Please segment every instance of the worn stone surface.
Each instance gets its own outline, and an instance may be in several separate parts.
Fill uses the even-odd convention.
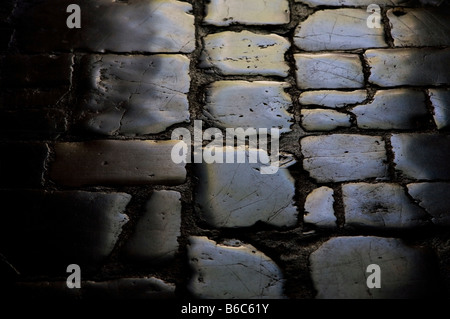
[[[423,86],[436,86],[450,83],[450,64],[447,63],[450,58],[450,49],[424,48],[409,48],[407,49],[375,49],[366,51],[365,56],[370,68],[369,82],[384,87],[391,87],[404,85]]]
[[[385,144],[379,136],[350,135],[351,134],[335,134],[326,136],[309,136],[301,139],[301,150],[304,157],[303,164],[305,170],[309,172],[310,176],[319,182],[332,182],[349,181],[370,178],[385,179],[387,176],[387,167],[385,163],[386,157]]]
[[[190,244],[188,247],[188,256],[193,272],[188,288],[194,296],[198,298],[231,299],[278,299],[283,298],[283,274],[276,264],[268,257],[251,245],[241,243],[237,240],[229,240],[227,243],[219,244],[205,237],[190,237]]]
[[[432,216],[431,220],[435,225],[444,226],[450,226],[450,183],[437,182],[433,183],[416,183],[407,185],[408,192],[418,203],[422,207]]]
[[[332,108],[337,108],[344,107],[350,105],[362,103],[366,100],[367,96],[367,92],[364,90],[347,91],[325,90],[320,90],[316,91],[307,91],[300,94],[299,99],[299,103],[303,105],[315,105]]]
[[[300,89],[322,89],[345,88],[361,88],[364,84],[364,77],[361,62],[358,55],[343,53],[299,53],[294,55],[297,69],[296,74],[297,84]]]
[[[173,124],[189,121],[189,108],[187,96],[190,85],[189,66],[190,62],[187,57],[180,55],[167,55],[161,54],[149,56],[122,56],[112,55],[102,56],[98,55],[88,56],[84,59],[85,67],[85,75],[88,86],[81,103],[81,109],[89,112],[81,117],[83,124],[88,130],[98,133],[109,135],[117,134],[138,135],[162,132]]]
[[[450,163],[448,159],[450,158],[450,136],[431,134],[404,134],[393,134],[391,138],[392,149],[395,157],[394,160],[396,170],[405,176],[414,179],[422,179],[426,180],[437,179],[450,179]]]
[[[367,28],[367,20],[368,14],[365,8],[361,9],[341,9],[317,11],[300,23],[295,32],[294,38],[294,42],[297,47],[306,51],[341,50],[346,50],[362,48],[387,47],[384,37],[384,32],[383,28]]]
[[[383,90],[377,91],[372,102],[368,104],[356,106],[352,109],[352,113],[356,115],[358,127],[364,129],[417,129],[423,127],[426,123],[428,112],[425,102],[425,96],[423,92],[406,89],[393,89],[391,90]]]
[[[304,222],[313,224],[319,227],[330,228],[336,228],[336,218],[334,214],[334,210],[333,206],[334,202],[334,197],[333,199],[334,192],[332,188],[326,187],[321,187],[314,190],[309,194],[306,199],[304,208],[306,213],[304,217]]]
[[[446,89],[429,89],[428,92],[433,108],[434,113],[433,114],[434,120],[438,129],[447,129],[450,125],[450,90]]]
[[[245,81],[218,81],[211,84],[206,93],[206,100],[205,111],[206,115],[214,120],[218,127],[225,128],[235,127],[248,128],[267,128],[270,132],[270,128],[280,128],[280,133],[289,132],[293,121],[293,115],[287,111],[292,105],[292,101],[289,95],[284,90],[290,86],[284,82],[260,81],[251,82]]]
[[[213,0],[206,5],[206,16],[204,19],[204,23],[211,24],[218,26],[228,26],[234,24],[257,25],[273,25],[289,23],[290,15],[289,2],[286,0],[273,0],[268,2],[264,0],[249,0],[245,1],[235,0]]]
[[[404,0],[295,0],[295,2],[300,2],[308,5],[313,7],[318,6],[334,6],[338,7],[343,6],[366,7],[372,4],[382,5],[397,6],[402,6],[413,3],[412,1]]]
[[[351,127],[350,116],[344,113],[333,110],[323,109],[302,109],[301,112],[302,119],[301,124],[304,129],[308,131],[328,131],[333,130],[339,127]]]
[[[67,5],[75,2],[71,0],[52,0],[43,2],[29,3],[21,0],[13,13],[19,27],[15,34],[15,40],[20,48],[30,51],[39,51],[43,52],[62,51],[77,49],[86,49],[90,51],[101,52],[109,51],[116,52],[191,52],[195,49],[195,39],[194,16],[187,13],[192,10],[192,5],[186,2],[167,0],[140,0],[122,1],[100,0],[93,2],[84,2],[81,6],[82,14],[81,29],[70,29],[66,27],[66,20],[70,14],[66,14]]]
[[[150,199],[146,204],[144,213],[139,218],[135,227],[133,235],[128,240],[124,252],[130,259],[151,263],[164,262],[173,258],[178,249],[178,236],[180,236],[181,218],[181,193],[174,191],[170,191],[162,190],[160,191],[154,191]]]
[[[395,184],[381,183],[377,184],[359,183],[351,183],[342,186],[342,190],[345,213],[345,222],[347,227],[363,227],[381,229],[406,229],[426,225],[427,216],[426,212],[417,205],[413,204],[411,200],[407,197],[405,190],[402,186]]]
[[[289,68],[284,58],[284,55],[290,46],[289,41],[285,38],[275,34],[259,34],[244,30],[240,32],[232,32],[228,31],[211,34],[204,37],[204,49],[202,52],[200,67],[205,68],[212,68],[225,75],[258,75],[287,77]]]
[[[257,155],[261,159],[263,155],[268,155],[265,151],[252,149],[248,151],[225,148],[215,150],[224,158],[231,155],[237,158],[245,155],[245,163],[228,163],[196,164],[196,173],[200,181],[196,193],[196,201],[199,206],[202,217],[211,225],[215,227],[246,227],[251,226],[260,221],[275,226],[294,226],[297,222],[297,212],[294,200],[295,190],[294,181],[287,168],[296,162],[290,157],[285,165],[282,160],[279,170],[273,174],[261,174],[261,167],[267,166],[260,161],[256,163],[250,163],[250,156]]]
[[[72,186],[95,185],[131,185],[154,184],[180,184],[184,182],[186,177],[185,163],[175,164],[171,158],[171,150],[178,141],[156,141],[150,140],[142,141],[97,140],[86,142],[60,142],[55,144],[55,160],[50,167],[50,178],[55,182],[62,185]]]
[[[370,237],[339,237],[330,239],[310,256],[312,278],[317,292],[317,298],[322,299],[412,299],[429,297],[437,293],[434,266],[432,260],[427,253],[418,248],[407,246],[401,240],[392,238]],[[368,289],[366,281],[371,272],[366,272],[367,267],[372,264],[380,265],[381,273],[381,288]]]

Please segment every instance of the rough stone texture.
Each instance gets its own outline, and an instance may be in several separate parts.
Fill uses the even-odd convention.
[[[204,23],[220,26],[228,26],[234,24],[257,25],[273,25],[289,23],[290,17],[289,2],[286,0],[274,0],[270,1],[260,0],[248,0],[244,1],[238,0],[213,0],[206,5],[206,16],[204,19]]]
[[[364,84],[364,77],[361,62],[358,55],[343,53],[299,53],[294,55],[296,62],[297,72],[296,70],[297,84],[300,89],[322,89],[345,88],[361,88]]]
[[[171,158],[172,147],[179,141],[139,141],[97,140],[86,142],[65,142],[56,143],[54,147],[56,159],[51,165],[50,172],[51,179],[61,185],[73,186],[94,185],[131,185],[154,184],[180,184],[184,182],[186,177],[185,164],[175,164]]]
[[[450,226],[450,183],[435,182],[437,183],[427,183],[407,184],[408,192],[418,203],[422,207],[432,216],[431,221],[435,224],[441,226]]]
[[[370,178],[385,179],[387,174],[387,167],[385,163],[386,157],[385,144],[379,136],[350,135],[351,134],[335,134],[326,136],[309,136],[301,139],[301,150],[304,157],[303,163],[304,169],[308,171],[311,177],[320,182],[332,182],[349,181]]]
[[[128,241],[124,252],[130,259],[151,263],[164,262],[173,258],[178,250],[178,236],[180,236],[181,218],[181,193],[174,191],[161,190],[153,193],[150,200],[146,203],[144,215],[140,216],[133,234]]]
[[[215,227],[249,227],[259,221],[276,226],[294,226],[297,222],[297,211],[294,200],[295,190],[294,181],[287,168],[296,162],[290,157],[285,165],[281,160],[279,171],[274,174],[261,174],[261,167],[266,166],[260,162],[256,163],[249,163],[251,154],[257,154],[260,159],[262,155],[267,155],[266,151],[253,149],[249,151],[226,148],[215,150],[224,158],[230,154],[237,158],[245,154],[245,163],[228,163],[196,164],[196,173],[200,181],[196,193],[196,201],[200,208],[202,217],[211,225]]]
[[[205,237],[190,237],[190,244],[188,247],[188,257],[194,273],[188,286],[188,288],[194,296],[198,298],[231,299],[278,299],[283,298],[283,286],[284,282],[282,272],[273,261],[254,247],[250,245],[241,243],[237,240],[229,240],[228,243],[219,244]]]
[[[425,102],[425,96],[423,92],[406,89],[393,89],[389,90],[376,91],[373,102],[368,104],[357,106],[352,109],[352,113],[356,115],[357,119],[358,127],[364,129],[416,129],[424,126],[426,123],[428,112]]]
[[[280,133],[289,132],[293,121],[293,115],[287,111],[292,105],[292,101],[290,97],[284,90],[290,86],[284,82],[258,81],[253,82],[241,81],[218,81],[211,84],[206,93],[206,97],[205,114],[214,120],[218,127],[226,129],[231,127],[250,128],[267,128],[270,132],[270,128],[280,128]]]
[[[395,6],[403,6],[412,3],[412,1],[404,0],[295,0],[295,2],[300,2],[308,5],[312,7],[319,6],[343,6],[366,7],[372,4]]]
[[[328,228],[336,228],[336,218],[334,214],[334,210],[333,206],[334,202],[334,197],[333,199],[334,192],[331,188],[327,187],[321,187],[314,190],[308,195],[306,199],[304,208],[306,213],[304,217],[304,222],[313,224],[319,227]]]
[[[426,225],[427,215],[423,209],[413,203],[407,196],[404,188],[400,185],[383,183],[376,184],[358,183],[351,183],[342,186],[342,190],[345,213],[345,220],[346,226],[353,227],[363,227],[381,229],[406,229]]]
[[[362,48],[387,47],[384,37],[384,32],[383,28],[368,28],[366,22],[369,15],[365,9],[341,9],[317,11],[311,15],[297,27],[294,37],[294,42],[297,47],[303,50],[308,51],[339,50],[346,50]]]
[[[284,59],[284,55],[291,45],[287,39],[275,34],[259,34],[244,30],[240,32],[233,32],[227,31],[207,35],[203,40],[204,44],[204,49],[202,53],[200,67],[205,68],[215,68],[220,73],[227,75],[258,75],[287,77],[289,68]]]
[[[405,177],[428,180],[435,179],[450,179],[450,136],[431,134],[393,134],[391,138],[392,149],[395,156],[394,160],[396,170],[402,173]]]
[[[423,86],[428,86],[441,85],[450,83],[450,65],[448,61],[450,58],[450,49],[424,48],[419,49],[411,48],[406,49],[381,49],[367,50],[365,56],[371,70],[369,81],[374,84],[385,87],[391,87],[404,85]]]
[[[310,256],[312,278],[317,292],[317,298],[323,299],[413,299],[429,297],[436,293],[434,265],[427,254],[423,251],[417,248],[406,246],[400,239],[373,237],[339,237],[330,239]],[[379,264],[381,271],[381,288],[369,289],[366,284],[367,278],[371,273],[366,271],[370,264]]]
[[[100,0],[93,2],[84,2],[81,6],[81,29],[69,29],[66,25],[67,14],[66,7],[75,1],[70,0],[50,0],[31,4],[21,1],[14,11],[14,15],[17,20],[18,29],[15,34],[15,40],[20,48],[30,51],[50,52],[82,49],[98,52],[110,51],[115,52],[192,52],[195,48],[195,39],[194,16],[187,13],[192,10],[192,5],[186,2],[167,0],[140,0],[122,1]]]
[[[387,11],[387,16],[391,25],[391,34],[394,41],[394,45],[398,47],[415,46],[446,46],[450,45],[450,25],[447,21],[450,10],[450,6],[443,6],[439,8],[428,9],[418,8],[397,10],[399,9],[391,9]]]
[[[304,129],[308,131],[328,131],[333,130],[339,127],[351,127],[350,117],[349,115],[334,110],[320,109],[303,109],[301,112],[302,119],[301,124]]]
[[[344,107],[350,105],[362,103],[366,100],[367,96],[367,92],[364,90],[346,91],[324,90],[320,90],[316,91],[307,91],[300,94],[299,99],[299,103],[303,105],[316,105],[325,107],[336,108]]]
[[[430,89],[428,92],[434,111],[433,116],[438,129],[447,129],[450,125],[450,90],[442,89]]]
[[[89,131],[109,135],[115,134],[138,135],[162,132],[173,124],[189,121],[189,109],[187,95],[190,86],[189,67],[189,59],[181,55],[166,55],[162,54],[149,56],[123,56],[111,55],[103,56],[99,55],[87,56],[84,61],[86,82],[88,86],[81,103],[81,109],[89,112],[83,116],[82,121]]]
[[[122,227],[128,220],[128,216],[123,213],[132,196],[124,193],[110,193],[75,191],[58,191],[54,192],[14,190],[16,191],[1,190],[0,198],[5,208],[0,227],[0,252],[22,273],[29,273],[39,271],[47,272],[56,269],[65,269],[70,263],[77,263],[86,271],[102,262],[111,252],[121,232]]]

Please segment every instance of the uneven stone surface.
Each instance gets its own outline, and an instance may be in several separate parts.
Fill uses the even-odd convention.
[[[261,222],[276,226],[294,226],[297,222],[297,211],[294,200],[295,190],[294,181],[287,168],[296,162],[290,157],[284,165],[282,160],[279,169],[275,174],[261,174],[261,167],[266,166],[260,162],[256,163],[250,163],[250,154],[258,154],[259,158],[266,153],[262,150],[257,151],[253,149],[249,151],[226,148],[215,150],[223,157],[232,155],[236,158],[245,155],[245,163],[228,163],[196,164],[196,174],[200,180],[196,193],[196,201],[200,208],[202,217],[209,224],[215,227],[246,227],[251,226],[258,222]]]
[[[431,134],[393,134],[391,138],[392,149],[395,157],[394,160],[396,170],[401,173],[406,177],[417,179],[431,180],[432,179],[450,179],[450,163],[448,159],[450,158],[450,136]]]
[[[329,228],[333,228],[337,227],[336,222],[336,218],[334,214],[334,210],[333,206],[334,202],[334,197],[333,199],[334,192],[332,188],[326,187],[321,187],[314,190],[308,195],[306,199],[304,208],[306,213],[304,217],[304,222],[313,224],[319,227]]]
[[[436,281],[433,262],[426,253],[418,248],[406,246],[400,239],[375,237],[359,237],[338,237],[330,239],[310,256],[312,278],[317,292],[316,298],[323,299],[412,299],[429,297],[436,293]],[[366,282],[370,272],[366,272],[367,267],[372,264],[380,265],[381,273],[381,288],[368,288]]]
[[[339,127],[351,127],[350,116],[344,113],[333,110],[323,109],[303,109],[301,112],[302,119],[301,123],[303,128],[308,131],[328,131],[333,130]]]
[[[389,229],[403,229],[426,225],[427,214],[418,206],[413,204],[406,194],[405,190],[402,186],[395,184],[382,183],[376,184],[356,183],[342,185],[342,190],[345,213],[345,220],[346,226],[353,227],[365,227]]]
[[[434,119],[438,129],[444,129],[450,127],[450,90],[442,89],[430,89],[428,92],[433,108],[434,113],[433,114]]]
[[[432,216],[431,221],[435,224],[441,226],[450,226],[450,183],[437,182],[433,183],[423,183],[407,184],[408,192],[418,203],[422,207]]]
[[[259,34],[244,30],[240,32],[233,32],[227,31],[207,35],[203,40],[204,44],[204,49],[202,53],[200,67],[205,68],[214,68],[220,73],[227,75],[258,75],[287,77],[289,68],[284,59],[284,55],[290,46],[289,41],[285,38],[275,34]]]
[[[293,115],[287,111],[292,105],[292,101],[290,97],[284,90],[290,86],[284,82],[260,81],[251,82],[245,81],[218,81],[211,84],[206,93],[206,97],[205,114],[209,117],[214,120],[218,127],[226,129],[231,127],[250,128],[267,128],[270,132],[270,128],[279,128],[281,133],[289,132],[293,121]]]
[[[161,190],[153,193],[150,199],[146,204],[144,214],[140,216],[133,234],[128,241],[124,253],[131,259],[150,263],[163,262],[172,259],[178,250],[178,236],[180,236],[181,218],[181,193],[174,191]]]
[[[149,140],[143,141],[98,140],[86,142],[62,142],[54,144],[56,160],[51,164],[50,173],[51,179],[59,184],[70,186],[97,185],[132,185],[155,184],[180,184],[184,182],[186,177],[185,164],[175,164],[171,158],[171,150],[178,141],[155,141]]]
[[[351,134],[334,134],[326,136],[308,136],[300,140],[302,153],[304,157],[303,163],[304,169],[308,171],[311,177],[320,182],[332,182],[349,181],[369,178],[386,179],[387,169],[385,162],[386,158],[385,145],[380,136],[349,135]]]
[[[367,20],[368,14],[365,9],[341,9],[317,11],[311,15],[297,27],[294,37],[294,42],[297,47],[303,50],[308,51],[339,50],[347,50],[360,48],[383,47],[387,47],[384,37],[384,32],[383,28],[367,28]]]
[[[290,17],[289,2],[286,0],[273,0],[268,2],[264,0],[248,0],[244,1],[236,0],[211,0],[206,7],[206,16],[204,19],[204,23],[211,24],[218,26],[228,26],[234,24],[257,25],[273,25],[289,23]]]
[[[365,56],[371,70],[369,81],[373,84],[386,87],[391,87],[405,85],[421,86],[440,85],[450,83],[450,66],[447,62],[450,58],[450,49],[424,48],[417,49],[409,48],[407,49],[375,49],[366,51]]]
[[[426,123],[428,112],[425,102],[425,96],[423,92],[406,89],[393,89],[391,90],[381,90],[376,92],[373,102],[365,105],[360,105],[353,108],[351,113],[356,114],[358,126],[363,129],[416,129],[424,126]]]
[[[366,100],[367,96],[367,92],[364,90],[347,91],[325,90],[320,90],[316,91],[307,91],[300,94],[299,99],[299,103],[303,105],[316,105],[325,107],[336,108],[344,107],[350,105],[362,103]]]
[[[359,88],[363,87],[364,81],[364,77],[361,62],[358,56],[354,54],[340,53],[299,53],[294,55],[297,69],[296,74],[297,80],[297,84],[300,89],[322,89],[345,88]]]
[[[189,67],[189,59],[181,55],[166,55],[162,54],[149,56],[121,56],[113,55],[103,56],[99,55],[87,56],[84,61],[86,70],[85,75],[88,88],[84,94],[81,108],[89,112],[81,119],[87,129],[93,132],[108,135],[118,134],[133,135],[138,135],[162,132],[173,124],[189,121],[189,109],[187,95],[190,86]]]
[[[254,247],[250,245],[241,243],[237,240],[230,240],[224,244],[219,244],[205,237],[190,237],[190,244],[188,247],[188,256],[190,264],[194,272],[188,287],[192,294],[197,298],[232,299],[277,299],[284,298],[283,293],[283,275],[277,265],[269,258]]]

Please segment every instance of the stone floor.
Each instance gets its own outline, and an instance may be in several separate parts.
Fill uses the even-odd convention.
[[[60,0],[5,0],[0,11],[0,149],[0,196],[3,209],[0,227],[0,289],[14,297],[80,299],[158,299],[190,297],[212,299],[284,299],[409,298],[450,297],[450,39],[450,4],[408,0],[233,0],[187,1],[165,0],[92,1]],[[235,147],[222,149],[220,140],[228,130],[242,128],[253,134],[279,129],[280,165],[274,174],[261,174],[262,164],[249,162],[256,150]],[[207,152],[212,133],[221,150],[215,156],[244,159],[243,163],[174,162],[172,152],[178,141],[171,139],[176,128],[199,134],[197,123],[202,123],[204,143],[198,149]],[[74,3],[81,7],[81,28],[67,28],[67,6]],[[68,289],[66,282],[70,263],[81,266],[81,288]],[[380,27],[369,28],[368,17],[378,13],[367,9],[372,3],[379,6]]]

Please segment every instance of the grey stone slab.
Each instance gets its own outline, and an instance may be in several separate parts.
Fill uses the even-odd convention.
[[[83,112],[80,122],[87,130],[97,133],[108,135],[120,134],[129,135],[138,135],[158,133],[163,131],[173,124],[189,121],[189,108],[187,96],[190,85],[189,66],[190,62],[188,58],[182,55],[175,55],[160,54],[148,56],[125,56],[111,55],[103,56],[97,55],[87,56],[84,61],[85,66],[84,76],[89,88],[83,93],[80,107]]]
[[[299,97],[299,103],[303,105],[315,105],[332,108],[337,108],[344,107],[350,105],[362,103],[366,100],[367,96],[367,92],[364,90],[347,91],[327,90],[319,90],[315,91],[310,91],[302,92]]]
[[[317,292],[316,298],[321,299],[408,299],[427,298],[438,293],[435,266],[430,255],[422,249],[408,246],[398,239],[393,238],[367,237],[357,236],[359,237],[341,237],[333,238],[326,242],[310,256],[311,270],[312,279]],[[381,288],[368,288],[367,281],[373,282],[369,277],[374,272],[367,272],[367,267],[372,264],[379,265],[381,273]]]
[[[434,111],[433,115],[436,125],[438,129],[447,129],[450,125],[450,90],[446,89],[429,89],[428,92]]]
[[[342,190],[345,213],[345,222],[346,226],[354,228],[395,229],[408,229],[426,225],[428,216],[425,211],[409,199],[404,188],[396,184],[380,183],[376,184],[360,183],[350,183],[342,186]]]
[[[407,185],[408,192],[418,203],[422,207],[432,216],[431,220],[435,225],[444,226],[450,226],[450,183],[437,182],[435,183],[416,183]]]
[[[336,222],[337,220],[334,214],[334,210],[333,206],[334,202],[334,192],[332,188],[326,187],[321,187],[314,190],[307,196],[304,207],[305,211],[304,222],[313,224],[319,227],[326,228],[336,228],[337,226]]]
[[[229,128],[233,127],[246,129],[249,128],[266,128],[270,131],[271,128],[277,128],[283,133],[291,131],[290,127],[293,123],[293,115],[287,111],[292,105],[292,101],[289,95],[284,90],[290,86],[284,82],[262,81],[249,82],[247,81],[218,81],[211,84],[206,93],[206,104],[204,108],[206,116],[214,120],[218,127],[225,128]]]
[[[115,140],[97,140],[85,142],[61,142],[55,144],[55,161],[50,164],[50,178],[55,182],[62,185],[71,186],[98,185],[117,185],[180,184],[184,182],[186,177],[185,163],[176,164],[172,161],[171,154],[172,149],[178,141],[160,141],[148,140],[144,141],[134,140],[125,141]]]
[[[283,275],[279,267],[268,257],[251,245],[244,244],[236,240],[229,240],[228,243],[219,244],[205,237],[190,237],[190,244],[188,247],[188,257],[193,273],[188,288],[196,298],[207,299],[280,299],[284,298],[283,291],[283,286],[284,282]]]
[[[302,116],[301,124],[304,129],[308,131],[328,131],[333,130],[339,127],[351,127],[350,116],[344,113],[333,110],[323,109],[302,109],[301,112],[301,118]]]
[[[334,135],[310,136],[300,139],[301,151],[304,157],[303,164],[304,169],[309,172],[310,176],[319,182],[336,182],[368,179],[366,178],[386,179],[387,172],[385,144],[380,136],[350,135],[352,134],[332,134]]]
[[[395,169],[400,172],[406,177],[414,179],[432,180],[433,179],[450,179],[450,136],[431,134],[404,134],[393,134],[391,138],[392,149],[394,154]]]

